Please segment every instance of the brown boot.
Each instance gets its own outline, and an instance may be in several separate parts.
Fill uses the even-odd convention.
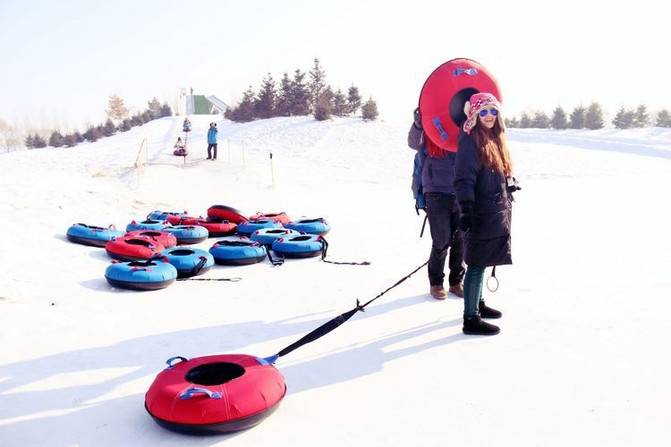
[[[458,297],[463,298],[464,296],[464,292],[462,284],[458,284],[449,287],[449,293],[451,293],[457,296]]]
[[[438,300],[442,300],[446,299],[447,295],[447,293],[442,285],[437,285],[435,286],[431,286],[430,289],[430,295],[434,298]]]

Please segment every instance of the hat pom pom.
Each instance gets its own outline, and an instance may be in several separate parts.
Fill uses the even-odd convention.
[[[470,101],[466,101],[464,105],[464,110],[463,108],[465,115],[467,115],[468,116],[471,109],[471,105]]]

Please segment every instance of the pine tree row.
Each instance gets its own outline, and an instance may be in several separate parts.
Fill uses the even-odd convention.
[[[58,147],[73,147],[85,141],[94,142],[101,138],[111,136],[118,132],[125,132],[136,126],[140,126],[152,120],[172,115],[172,110],[167,103],[161,104],[156,97],[148,102],[148,108],[144,111],[129,117],[129,112],[121,98],[115,95],[109,98],[109,108],[106,112],[109,119],[103,124],[89,127],[83,134],[77,131],[64,135],[58,130],[52,132],[47,141],[38,134],[28,135],[25,141],[26,148],[43,148],[47,146]],[[117,121],[118,125],[113,122]]]
[[[287,116],[303,116],[312,114],[318,120],[325,120],[333,116],[343,116],[354,115],[360,108],[364,119],[375,120],[378,114],[376,103],[371,98],[362,105],[362,100],[358,88],[353,85],[349,88],[346,95],[341,89],[334,91],[332,87],[326,83],[326,75],[317,58],[315,58],[313,67],[307,74],[310,78],[306,80],[306,73],[296,68],[291,79],[285,71],[278,87],[269,72],[264,79],[257,95],[251,86],[244,92],[241,101],[233,108],[226,111],[225,117],[237,122],[247,122],[258,119]]]
[[[520,118],[514,117],[506,120],[506,126],[513,128],[536,128],[569,129],[602,129],[605,125],[604,112],[599,104],[595,102],[586,108],[581,105],[574,108],[568,117],[566,113],[560,106],[555,109],[551,118],[542,111],[535,112],[533,116],[523,112]],[[646,105],[639,105],[636,110],[627,110],[623,107],[618,111],[611,123],[617,128],[622,129],[647,127],[653,124],[658,127],[671,127],[671,116],[666,109],[658,112],[654,121],[649,116]]]

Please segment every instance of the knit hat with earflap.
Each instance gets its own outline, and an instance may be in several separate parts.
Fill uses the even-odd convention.
[[[468,135],[476,125],[479,113],[483,109],[489,107],[495,108],[498,112],[497,117],[498,122],[501,129],[505,129],[504,122],[500,112],[501,110],[501,105],[495,96],[490,93],[476,93],[471,96],[469,101],[466,102],[464,106],[464,113],[466,114],[467,118],[463,125],[463,129]]]

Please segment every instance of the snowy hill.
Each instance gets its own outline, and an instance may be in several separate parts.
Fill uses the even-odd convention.
[[[513,266],[496,270],[502,287],[485,299],[504,312],[501,334],[489,339],[461,334],[461,300],[432,301],[424,269],[331,334],[284,357],[277,364],[290,389],[278,411],[256,428],[230,436],[196,438],[171,433],[157,426],[143,409],[143,395],[169,356],[191,357],[219,353],[273,354],[332,317],[353,307],[356,299],[368,300],[426,261],[431,239],[418,237],[422,219],[414,214],[410,182],[413,152],[405,146],[407,125],[347,119],[317,122],[309,118],[279,118],[242,124],[219,121],[219,160],[205,160],[207,124],[216,116],[194,116],[187,161],[172,155],[172,146],[182,130],[180,117],[162,118],[123,134],[68,149],[42,149],[0,155],[0,232],[3,236],[0,267],[0,446],[293,445],[477,446],[490,445],[536,446],[665,444],[670,436],[668,401],[671,390],[671,362],[665,354],[671,291],[671,239],[668,235],[668,180],[671,174],[671,132],[662,129],[583,131],[510,130],[509,140],[522,190],[515,196],[513,232]],[[74,222],[121,227],[157,208],[201,214],[212,204],[228,204],[248,213],[285,211],[292,217],[325,217],[331,225],[329,259],[372,262],[371,266],[336,266],[315,259],[287,261],[281,268],[265,263],[244,267],[215,267],[206,277],[242,277],[240,282],[179,282],[161,291],[142,293],[112,289],[102,276],[109,260],[104,250],[68,243],[64,233]],[[213,238],[198,247],[210,248]]]

